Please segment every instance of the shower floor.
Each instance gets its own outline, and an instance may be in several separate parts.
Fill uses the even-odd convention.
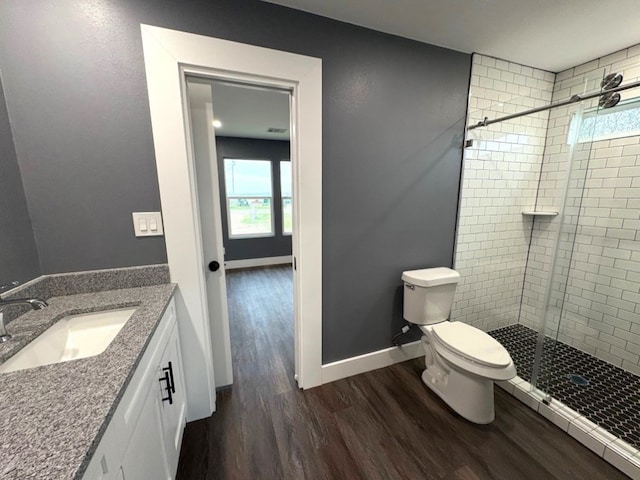
[[[620,368],[603,361],[564,343],[546,337],[543,346],[543,358],[538,388],[551,394],[554,398],[598,425],[619,437],[634,447],[640,450],[640,378]],[[488,332],[498,340],[509,352],[517,368],[518,376],[527,381],[531,380],[532,369],[536,346],[537,332],[522,325],[512,325]],[[589,382],[585,385],[579,385],[570,380],[571,375],[578,375]]]

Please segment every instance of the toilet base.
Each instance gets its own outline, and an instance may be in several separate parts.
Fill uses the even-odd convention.
[[[425,354],[425,362],[426,370],[421,374],[422,381],[455,411],[464,418],[474,423],[481,424],[491,423],[495,419],[494,402],[494,381],[457,368],[438,355],[425,334],[421,339]]]
[[[453,369],[445,374],[428,368],[421,374],[422,381],[456,412],[465,419],[478,424],[489,424],[495,419],[493,380],[486,379],[461,373]]]

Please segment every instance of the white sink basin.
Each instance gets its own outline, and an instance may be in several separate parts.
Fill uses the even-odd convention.
[[[103,352],[122,328],[136,309],[135,307],[68,316],[61,319],[12,357],[0,366],[0,373],[4,373],[94,356]]]

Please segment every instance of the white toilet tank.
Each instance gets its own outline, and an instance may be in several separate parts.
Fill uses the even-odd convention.
[[[403,315],[405,320],[412,323],[422,325],[434,324],[447,320],[449,317],[456,288],[459,278],[459,273],[451,269],[443,267],[416,270],[402,272],[402,278],[404,285],[404,302]]]

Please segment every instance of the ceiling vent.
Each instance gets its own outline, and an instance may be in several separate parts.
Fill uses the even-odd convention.
[[[285,133],[287,129],[283,128],[277,128],[271,127],[267,129],[267,132],[272,133]]]

